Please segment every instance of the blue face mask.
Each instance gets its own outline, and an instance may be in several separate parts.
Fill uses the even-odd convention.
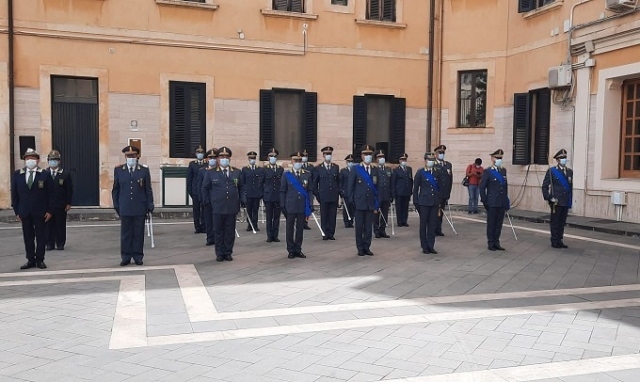
[[[378,164],[380,165],[384,165],[385,163],[385,158],[379,158],[378,160]]]
[[[48,162],[49,166],[53,168],[57,168],[59,166],[60,162],[57,160],[49,160]]]
[[[406,165],[406,163],[407,162],[404,161],[400,162],[400,165],[403,167],[407,166]]]
[[[204,154],[202,153],[197,153],[196,156],[198,160],[202,160],[204,158]]]
[[[565,158],[561,158],[560,160],[560,164],[563,166],[565,166],[567,163],[567,159]]]
[[[255,165],[256,161],[255,159],[250,159],[249,161],[250,165],[253,165],[251,166]]]
[[[353,162],[347,162],[347,166],[348,168],[352,168],[354,164]]]
[[[293,166],[294,170],[299,171],[302,167],[302,163],[298,162],[294,163]]]
[[[308,161],[308,157],[302,157],[302,161],[303,163],[307,163]]]
[[[326,156],[325,154],[325,161],[327,162],[331,162],[332,156],[331,154],[327,154]]]
[[[440,160],[444,160],[445,154],[443,153],[439,153],[438,155],[438,159]]]
[[[502,159],[496,159],[495,162],[495,166],[500,167],[502,166]]]
[[[220,165],[223,167],[228,167],[230,162],[229,158],[220,158]]]
[[[137,159],[135,158],[126,158],[126,162],[128,167],[134,167],[137,163]]]
[[[364,162],[368,164],[372,162],[372,155],[365,155],[364,158]]]
[[[269,158],[269,163],[273,165],[275,165],[277,161],[277,158],[272,156],[270,157]]]
[[[435,161],[430,160],[428,161],[427,162],[427,167],[430,168],[434,167]]]
[[[209,166],[213,167],[216,166],[217,162],[217,159],[214,158],[210,158],[208,161]]]

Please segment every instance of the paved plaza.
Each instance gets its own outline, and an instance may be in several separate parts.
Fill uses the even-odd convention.
[[[21,232],[16,224],[0,224],[0,382],[41,381],[266,381],[392,381],[396,382],[469,381],[640,381],[640,239],[568,228],[567,250],[550,248],[547,225],[514,220],[518,241],[505,225],[502,244],[508,251],[487,251],[483,215],[453,214],[458,236],[448,226],[436,243],[437,256],[421,254],[415,213],[408,228],[399,228],[390,239],[373,239],[374,256],[357,257],[353,229],[338,228],[335,241],[323,241],[315,224],[305,235],[303,250],[309,258],[288,260],[281,225],[281,243],[267,243],[263,230],[254,235],[239,223],[233,262],[216,263],[212,247],[204,247],[205,235],[194,235],[191,222],[180,220],[155,220],[155,248],[146,243],[144,266],[119,267],[119,227],[117,222],[71,222],[66,250],[47,252],[47,270],[17,270],[25,262]]]

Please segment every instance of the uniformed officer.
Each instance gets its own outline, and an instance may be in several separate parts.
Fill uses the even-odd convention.
[[[243,168],[241,174],[243,183],[245,188],[246,198],[247,224],[246,231],[253,231],[251,224],[249,222],[249,218],[256,231],[261,231],[258,227],[258,218],[260,206],[260,201],[263,197],[264,191],[264,174],[263,169],[256,164],[257,152],[253,151],[247,153],[248,160],[249,164]]]
[[[370,250],[374,217],[379,211],[380,207],[377,192],[376,184],[378,180],[378,173],[377,168],[373,166],[372,162],[374,149],[369,145],[364,145],[361,149],[361,153],[362,163],[354,167],[349,176],[347,196],[349,198],[349,202],[355,205],[355,226],[356,244],[358,251],[358,256],[374,255]]]
[[[569,248],[563,242],[564,229],[569,209],[572,207],[573,175],[573,171],[566,166],[567,162],[567,150],[561,149],[555,154],[554,158],[557,162],[557,166],[548,168],[542,186],[542,191],[544,199],[549,203],[551,210],[550,226],[551,240],[551,244],[553,248]]]
[[[305,148],[301,154],[302,156],[302,169],[309,172],[313,175],[314,167],[310,162],[309,164],[309,156],[308,152]],[[305,220],[304,225],[304,229],[307,230],[311,230],[311,229],[308,223],[309,218],[308,216]],[[315,211],[314,206],[314,196],[312,193],[310,196],[312,211],[312,212]]]
[[[114,168],[114,182],[112,192],[113,205],[121,220],[121,266],[126,266],[134,259],[136,265],[143,265],[145,229],[145,221],[146,215],[152,213],[154,209],[154,202],[150,174],[148,166],[138,164],[140,149],[133,146],[127,146],[122,150],[127,162]]]
[[[442,176],[441,171],[435,168],[435,155],[432,153],[425,153],[424,157],[425,161],[425,167],[416,172],[413,184],[413,200],[414,206],[419,213],[420,219],[420,240],[423,254],[437,254],[438,252],[434,249],[435,243],[437,221],[440,210],[440,188]]]
[[[435,148],[436,160],[435,166],[441,173],[441,197],[440,208],[442,212],[438,214],[436,233],[437,236],[444,236],[442,229],[443,216],[451,194],[453,182],[452,165],[451,163],[445,160],[445,152],[447,148],[445,145],[440,145]]]
[[[373,229],[376,238],[391,238],[386,232],[386,227],[389,220],[389,212],[390,206],[393,201],[393,191],[391,187],[391,181],[392,175],[391,168],[386,163],[385,153],[380,149],[375,154],[378,164],[377,168],[378,176],[376,187],[378,192],[378,198],[380,205],[380,213],[374,221],[374,225]]]
[[[407,165],[408,154],[404,153],[399,159],[400,165],[392,172],[392,189],[396,205],[397,223],[398,227],[409,227],[408,222],[408,210],[413,188],[413,179],[412,168]]]
[[[199,196],[199,191],[197,183],[199,170],[207,166],[207,162],[205,159],[205,151],[200,145],[195,151],[197,159],[189,163],[187,173],[187,191],[192,200],[193,206],[192,206],[195,231],[196,234],[201,233],[206,233],[206,229],[203,214],[203,206]]]
[[[60,167],[61,154],[56,150],[52,150],[48,155],[47,159],[49,166],[47,170],[52,176],[54,186],[53,187],[52,204],[51,208],[52,212],[52,217],[47,223],[47,250],[52,250],[56,248],[63,251],[66,243],[66,235],[67,213],[71,207],[73,192],[72,180],[69,173]]]
[[[199,170],[197,175],[198,179],[196,183],[197,187],[195,191],[198,195],[199,199],[203,206],[203,219],[205,224],[206,238],[206,246],[210,246],[215,244],[215,235],[213,225],[213,214],[211,201],[209,200],[208,195],[202,194],[202,184],[210,173],[217,168],[217,149],[212,149],[206,152],[207,163],[207,167],[204,167]]]
[[[350,154],[345,157],[345,162],[346,166],[340,170],[340,196],[342,197],[343,205],[343,210],[342,212],[345,228],[354,228],[353,219],[355,211],[355,208],[353,204],[349,202],[350,198],[346,195],[348,188],[348,180],[353,168],[354,162],[353,156],[354,155]]]
[[[21,222],[27,262],[19,268],[26,269],[37,267],[43,270],[47,268],[44,262],[46,237],[46,224],[52,217],[52,211],[53,180],[49,172],[45,171],[37,165],[41,156],[33,149],[29,148],[24,154],[25,167],[15,171],[12,178],[11,193],[12,207],[17,218]]]
[[[269,164],[264,167],[264,193],[263,200],[265,205],[266,215],[266,220],[267,242],[280,242],[279,235],[279,231],[281,211],[280,189],[284,168],[277,164],[277,157],[279,153],[278,149],[272,148],[268,155]]]
[[[488,249],[492,251],[505,249],[500,244],[500,238],[504,217],[506,212],[510,207],[510,202],[508,196],[507,170],[502,165],[503,150],[499,149],[491,154],[492,165],[484,170],[481,178],[479,187],[481,200],[487,212],[487,233]]]
[[[333,147],[327,146],[321,149],[323,155],[324,161],[314,169],[313,178],[313,193],[320,204],[321,228],[324,233],[323,240],[334,240],[338,203],[340,195],[340,170],[338,165],[331,163],[332,159]]]
[[[281,182],[280,194],[282,207],[285,212],[286,220],[286,235],[288,258],[292,259],[296,257],[303,258],[307,258],[301,249],[303,238],[304,222],[311,214],[311,192],[312,172],[302,169],[302,154],[299,152],[291,154],[291,160],[293,167],[291,171],[284,173]]]
[[[228,147],[224,146],[218,149],[218,167],[214,170],[209,171],[202,185],[202,193],[204,197],[208,196],[208,201],[212,205],[215,240],[216,261],[220,262],[225,260],[232,261],[233,248],[235,240],[236,217],[240,210],[240,204],[246,202],[244,191],[244,186],[242,181],[241,170],[230,166],[230,159],[232,155],[232,151]]]

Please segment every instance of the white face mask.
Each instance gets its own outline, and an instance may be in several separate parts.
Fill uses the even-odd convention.
[[[385,163],[385,158],[378,158],[378,164],[380,165],[384,165]]]
[[[407,166],[406,165],[406,163],[407,162],[404,161],[400,162],[400,165],[403,167]]]
[[[255,166],[256,160],[254,159],[250,159],[249,162],[249,164],[253,166],[254,164]]]
[[[348,168],[352,168],[354,164],[353,162],[347,162],[347,166]]]
[[[34,159],[29,159],[25,161],[26,163],[26,167],[30,169],[33,169],[37,167],[38,161]]]
[[[445,154],[443,153],[439,153],[438,155],[438,159],[440,160],[444,160]]]
[[[308,157],[302,157],[302,161],[303,163],[307,163],[308,161]]]
[[[325,160],[327,163],[331,162],[332,156],[331,154],[327,154],[326,156],[325,154]]]
[[[435,163],[435,161],[430,160],[425,163],[427,163],[427,167],[429,168],[433,168]]]
[[[204,158],[204,154],[202,153],[197,153],[196,156],[198,160],[202,160]]]
[[[269,157],[269,163],[273,165],[275,165],[277,161],[277,158],[273,156]]]
[[[372,155],[365,155],[364,158],[364,162],[368,164],[372,162]]]
[[[565,166],[567,164],[567,160],[566,158],[562,158],[561,160],[560,158],[560,165]]]
[[[230,162],[229,158],[220,158],[219,162],[222,167],[228,167]]]
[[[51,168],[57,168],[59,166],[60,162],[57,160],[49,160],[48,163]]]
[[[293,166],[294,170],[299,171],[302,167],[302,163],[298,162],[294,162],[296,163],[293,163]]]
[[[495,162],[495,166],[500,167],[502,166],[502,159],[496,159]]]
[[[214,158],[210,158],[208,161],[209,166],[213,167],[216,166],[217,162],[218,161]]]
[[[132,167],[134,167],[137,163],[137,159],[135,158],[126,158],[126,160],[127,166]]]

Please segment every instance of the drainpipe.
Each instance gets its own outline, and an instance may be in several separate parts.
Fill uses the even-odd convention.
[[[435,34],[435,0],[430,0],[429,31],[429,46],[428,69],[428,83],[427,106],[427,128],[426,151],[430,151],[432,144],[432,129],[433,109],[432,111],[433,103],[433,77]]]
[[[12,174],[15,170],[15,165],[14,161],[15,153],[15,131],[14,108],[15,103],[14,100],[14,28],[13,5],[13,0],[8,0],[8,78],[9,112],[9,141],[10,147],[9,151],[10,173]]]

